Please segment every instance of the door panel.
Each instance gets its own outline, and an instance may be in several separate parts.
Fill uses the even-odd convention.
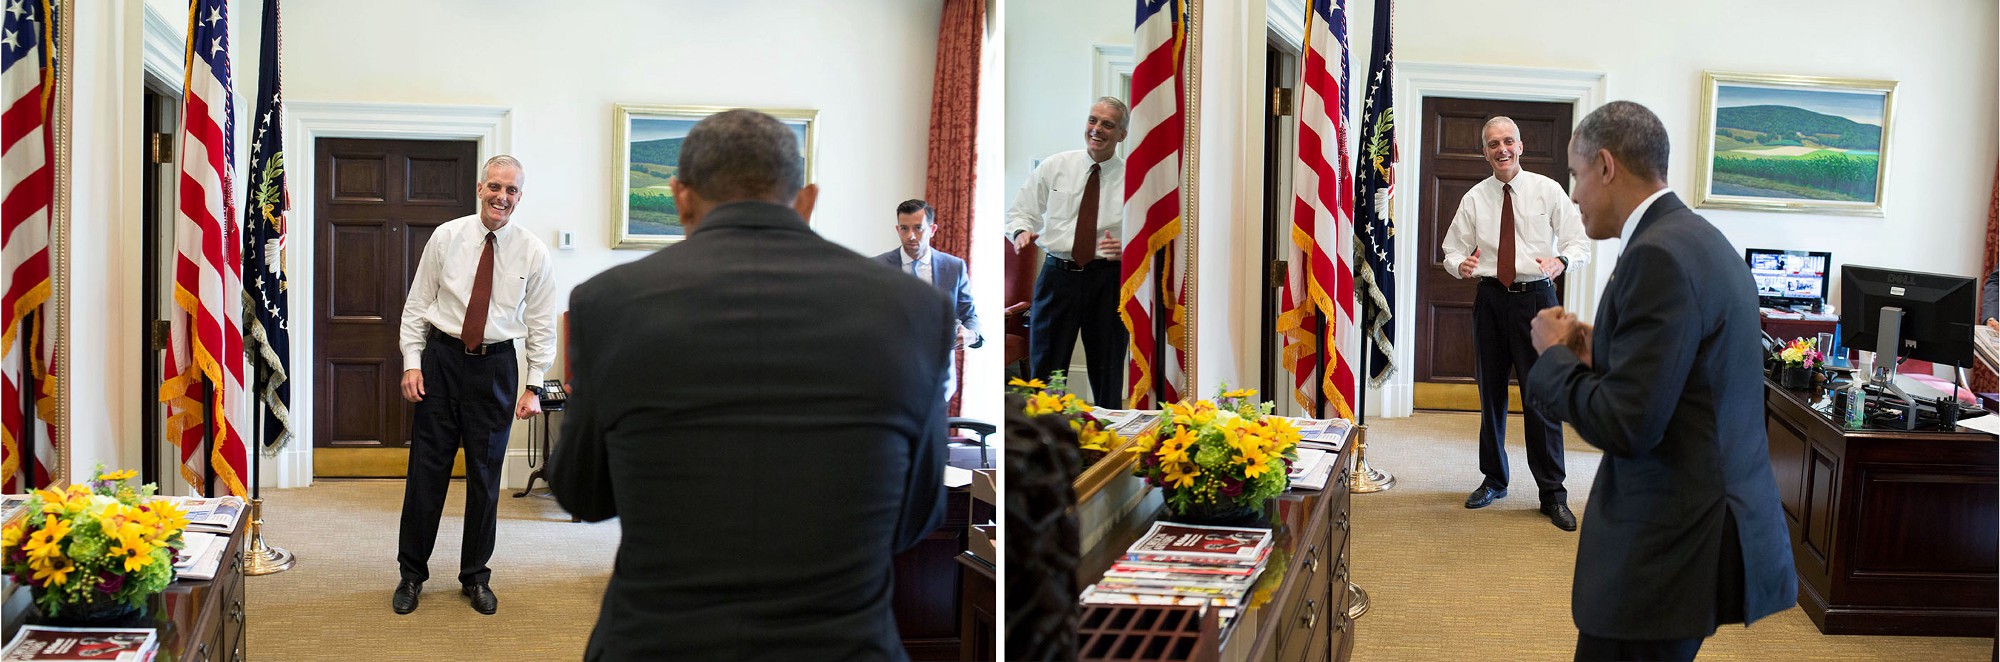
[[[316,476],[401,476],[406,467],[412,406],[400,397],[402,362],[398,345],[401,310],[425,245],[438,224],[474,213],[477,144],[470,141],[328,139],[315,141],[319,180],[314,186],[316,258],[315,363],[318,370],[313,403],[322,417],[314,438]]]
[[[1422,409],[1479,410],[1474,373],[1475,348],[1470,315],[1477,282],[1457,278],[1443,268],[1442,240],[1465,193],[1492,174],[1481,150],[1484,121],[1496,115],[1510,116],[1520,128],[1523,142],[1522,168],[1547,176],[1568,188],[1565,152],[1570,133],[1572,110],[1569,104],[1429,97],[1424,100],[1418,238],[1423,264],[1418,266],[1413,406]],[[1510,407],[1519,412],[1518,388],[1510,387]],[[1563,291],[1563,278],[1556,281],[1559,300]]]

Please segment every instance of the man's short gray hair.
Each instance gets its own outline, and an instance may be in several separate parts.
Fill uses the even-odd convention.
[[[1581,155],[1593,155],[1600,149],[1606,150],[1631,173],[1654,182],[1664,182],[1668,173],[1670,150],[1668,135],[1660,119],[1646,107],[1637,103],[1622,100],[1608,103],[1587,115],[1574,130],[1570,147],[1572,152]]]
[[[804,163],[798,140],[791,127],[766,113],[745,109],[736,109],[710,116],[697,123],[683,140],[676,175],[679,181],[713,204],[745,200],[759,200],[791,204],[804,185]]]
[[[1118,113],[1118,125],[1121,129],[1129,128],[1129,107],[1121,100],[1111,96],[1105,96],[1097,99],[1092,105],[1104,104],[1109,106]]]
[[[484,183],[491,169],[498,167],[511,167],[524,173],[521,163],[514,157],[504,154],[498,154],[486,160],[481,169],[476,183]]]
[[[1515,121],[1506,116],[1494,116],[1486,121],[1482,127],[1481,140],[1483,148],[1486,132],[1496,125],[1504,124],[1513,127],[1515,135],[1517,139],[1521,139],[1521,133],[1519,128]]]

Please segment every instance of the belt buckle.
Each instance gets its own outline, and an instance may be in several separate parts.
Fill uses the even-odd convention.
[[[479,356],[483,356],[488,354],[488,346],[484,344],[475,346],[471,345],[465,345],[461,339],[464,353],[468,355]]]
[[[1076,272],[1082,272],[1085,266],[1073,260],[1068,260],[1056,258],[1060,267],[1067,271]]]

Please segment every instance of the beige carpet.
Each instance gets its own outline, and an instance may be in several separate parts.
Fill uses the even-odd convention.
[[[1480,510],[1463,509],[1463,499],[1480,481],[1476,445],[1479,416],[1474,413],[1422,413],[1410,418],[1377,420],[1371,424],[1370,463],[1395,475],[1398,484],[1387,492],[1353,496],[1353,578],[1371,595],[1372,610],[1357,622],[1355,660],[1569,660],[1577,637],[1570,612],[1570,593],[1577,534],[1560,531],[1537,513],[1538,500],[1519,439],[1521,420],[1513,417],[1509,450],[1513,478],[1508,497]],[[1920,660],[1924,662],[1989,659],[1993,639],[1821,635],[1801,609],[1794,607],[1748,627],[1726,626],[1702,646],[1700,660]],[[1571,507],[1581,519],[1601,454],[1570,433],[1566,454]]]
[[[249,607],[248,646],[252,660],[581,660],[609,575],[620,534],[615,520],[599,524],[574,524],[552,499],[536,496],[512,498],[513,490],[503,490],[499,499],[499,525],[491,585],[500,603],[496,615],[477,614],[458,592],[457,573],[464,507],[463,481],[453,482],[419,610],[399,616],[389,608],[390,596],[399,579],[396,552],[403,483],[398,480],[321,480],[312,488],[265,491],[266,540],[298,555],[297,565],[287,572],[245,579]]]

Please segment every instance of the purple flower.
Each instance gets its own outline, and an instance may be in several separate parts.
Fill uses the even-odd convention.
[[[107,572],[99,572],[99,578],[100,580],[96,588],[98,592],[109,595],[118,592],[122,587],[125,580],[124,575]]]
[[[1232,498],[1240,496],[1243,493],[1244,483],[1232,476],[1224,478],[1219,492],[1224,495]]]

